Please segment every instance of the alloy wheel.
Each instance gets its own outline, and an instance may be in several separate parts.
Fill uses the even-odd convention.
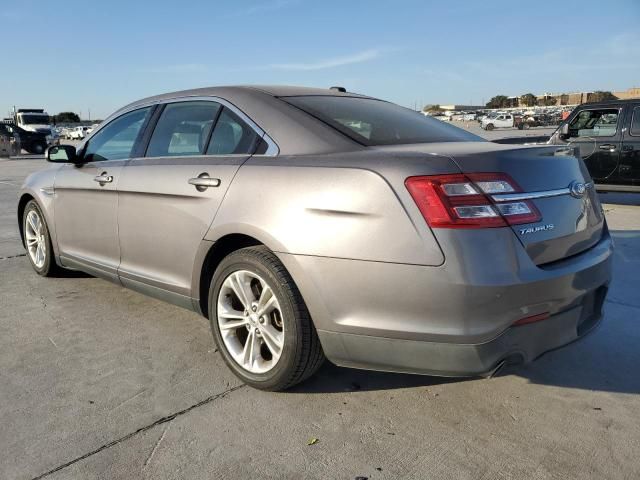
[[[47,240],[45,234],[43,221],[40,216],[34,209],[28,212],[25,223],[25,234],[27,250],[34,265],[39,269],[43,268],[46,261],[47,247]]]
[[[262,277],[247,270],[238,270],[227,276],[221,286],[217,301],[217,321],[222,339],[227,350],[235,362],[250,373],[259,374],[267,372],[274,368],[281,356],[283,350],[285,334],[282,312],[279,302],[272,289]]]

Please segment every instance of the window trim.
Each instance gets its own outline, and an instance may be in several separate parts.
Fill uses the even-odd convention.
[[[628,132],[629,132],[629,136],[636,137],[640,137],[640,131],[637,132],[639,133],[634,134],[632,130],[634,120],[636,113],[640,116],[640,105],[632,105],[631,111],[631,115],[630,120]]]
[[[126,107],[115,112],[104,120],[100,126],[84,141],[78,147],[77,151],[83,150],[86,142],[96,133],[117,118],[132,111],[148,107],[156,108],[149,118],[149,122],[144,126],[145,130],[145,135],[139,139],[142,141],[140,150],[135,150],[135,153],[146,152],[150,138],[157,123],[159,117],[156,113],[164,109],[164,104],[191,101],[208,101],[215,102],[230,109],[244,121],[256,132],[256,134],[266,142],[268,146],[264,154],[254,154],[250,156],[279,156],[280,150],[276,142],[260,127],[248,116],[244,112],[227,100],[218,96],[182,95],[184,96],[173,97],[161,100],[150,100],[144,103],[139,103]],[[144,157],[144,155],[133,156],[130,158],[179,158],[177,157]],[[247,154],[233,154],[228,156],[247,156]],[[223,156],[221,155],[202,155],[205,156]],[[147,129],[149,132],[147,136]]]
[[[572,139],[589,138],[587,139],[611,138],[616,137],[619,133],[619,128],[620,120],[622,116],[622,107],[608,107],[600,107],[584,108],[579,111],[568,121],[569,131],[571,131],[570,127],[572,122],[583,112],[588,111],[614,110],[616,110],[618,113],[615,132],[611,135],[603,136],[585,136],[583,137],[579,136],[573,137],[569,136],[568,139]]]
[[[157,105],[163,110],[165,105],[173,103],[181,103],[195,101],[206,101],[218,103],[223,107],[229,108],[234,113],[243,121],[261,138],[266,142],[268,146],[267,151],[263,154],[257,156],[277,156],[279,153],[279,148],[273,139],[249,117],[237,107],[225,99],[215,96],[180,96],[149,103]],[[252,156],[256,156],[251,154],[242,154],[214,155],[205,153],[199,157],[222,157],[239,156],[243,157]],[[144,147],[145,154],[148,147],[148,143],[159,118],[159,115],[154,124],[150,126],[151,132]],[[180,158],[178,157],[145,157],[143,158]]]

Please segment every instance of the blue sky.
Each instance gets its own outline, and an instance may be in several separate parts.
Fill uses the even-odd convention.
[[[318,86],[344,85],[349,90],[372,95],[409,106],[431,103],[481,103],[494,95],[589,90],[617,90],[640,85],[640,0],[484,1],[424,0],[367,1],[257,0],[216,1],[194,0],[150,1],[0,0],[0,31],[3,39],[11,39],[9,51],[3,48],[0,78],[0,115],[4,116],[11,106],[46,108],[50,113],[71,110],[100,119],[130,101],[158,93],[201,86],[235,84],[288,84]]]

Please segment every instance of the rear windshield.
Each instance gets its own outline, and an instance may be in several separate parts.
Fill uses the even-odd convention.
[[[483,139],[457,127],[406,108],[380,100],[354,97],[326,96],[295,96],[282,99],[324,122],[361,144],[368,146],[444,142],[473,141],[484,141]]]

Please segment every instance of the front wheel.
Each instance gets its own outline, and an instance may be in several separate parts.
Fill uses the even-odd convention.
[[[214,339],[227,365],[243,382],[261,390],[276,391],[287,389],[311,376],[322,364],[324,357],[317,334],[305,304],[293,280],[277,257],[264,246],[240,249],[225,257],[217,268],[212,281],[209,294],[209,316]]]
[[[27,255],[33,268],[38,274],[46,277],[51,276],[58,272],[58,268],[53,257],[53,250],[50,236],[44,216],[38,205],[33,199],[26,204],[23,214],[23,228],[24,242],[28,255]]]
[[[486,130],[491,131],[494,129],[494,125],[490,123],[491,124],[487,124],[486,129]]]

